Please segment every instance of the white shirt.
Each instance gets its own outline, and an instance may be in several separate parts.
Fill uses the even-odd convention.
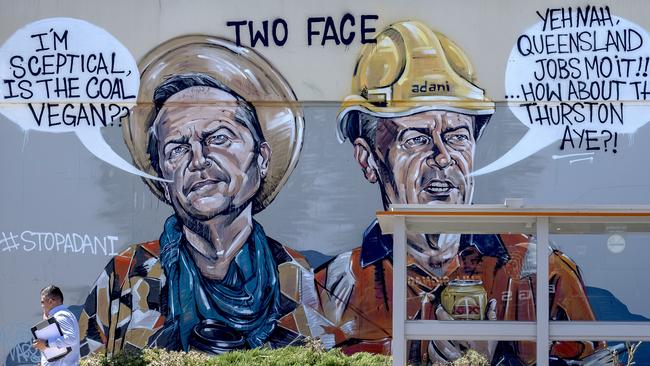
[[[55,338],[48,339],[49,346],[52,347],[62,348],[71,347],[72,351],[62,358],[53,362],[48,362],[43,353],[41,356],[41,365],[46,366],[78,366],[80,363],[80,348],[79,329],[78,322],[73,313],[69,311],[67,307],[63,305],[59,305],[52,309],[48,314],[49,317],[54,317],[59,324],[63,335]]]

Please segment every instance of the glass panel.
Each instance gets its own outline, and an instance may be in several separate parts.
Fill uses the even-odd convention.
[[[431,361],[435,366],[436,362],[443,363],[456,360],[459,356],[466,357],[476,361],[478,357],[484,357],[491,361],[491,365],[536,365],[536,351],[535,342],[507,341],[502,340],[489,342],[477,341],[415,341],[409,342],[409,365],[425,365]],[[590,340],[578,341],[563,340],[551,342],[549,352],[549,366],[564,366],[569,365],[596,366],[650,365],[650,344],[636,341],[627,342]],[[468,353],[469,348],[475,351],[480,355]],[[469,365],[479,364],[476,362]]]
[[[511,234],[462,234],[409,234],[408,280],[408,314],[410,319],[535,321],[535,277],[536,271],[535,246],[531,244],[531,235]]]
[[[573,365],[616,366],[641,365],[650,365],[650,344],[645,342],[633,341],[624,342],[616,341],[589,341],[575,342],[563,341],[561,342],[552,342],[551,345],[550,365]]]
[[[448,340],[438,340],[434,341],[413,341],[409,342],[409,365],[442,365],[455,361],[459,358],[464,358],[467,362],[458,364],[467,365],[481,365],[480,360],[487,360],[493,365],[512,365],[531,364],[535,363],[536,349],[535,342],[520,342],[499,340],[491,341],[470,341]]]
[[[647,264],[647,259],[650,254],[650,235],[646,233],[633,233],[620,230],[609,234],[573,235],[551,235],[551,246],[555,249],[549,261],[551,277],[551,319],[558,320],[646,321],[650,320],[650,280],[650,268]]]

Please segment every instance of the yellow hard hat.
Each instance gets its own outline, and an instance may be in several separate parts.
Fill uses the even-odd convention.
[[[477,116],[475,130],[476,138],[494,111],[494,103],[485,97],[484,91],[472,83],[474,75],[474,71],[467,57],[459,47],[443,35],[433,31],[423,23],[416,21],[403,21],[391,25],[376,36],[376,43],[365,45],[355,67],[352,84],[352,93],[344,99],[338,115],[338,131],[341,142],[349,137],[348,126],[351,117],[361,112],[382,118],[389,118],[401,117],[432,110],[441,110]]]

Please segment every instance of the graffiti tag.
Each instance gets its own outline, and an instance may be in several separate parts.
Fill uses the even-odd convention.
[[[39,364],[41,355],[38,350],[31,346],[31,342],[23,342],[13,347],[7,357],[6,365],[10,366],[21,365],[30,365]]]
[[[113,235],[97,236],[87,234],[48,232],[40,232],[27,230],[22,232],[0,231],[0,252],[4,254],[16,252],[56,252],[66,254],[85,254],[111,256],[116,256],[115,245],[119,238]]]

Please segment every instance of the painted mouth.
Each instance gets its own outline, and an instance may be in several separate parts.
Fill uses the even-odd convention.
[[[212,179],[211,179],[207,179],[205,180],[199,181],[192,184],[189,189],[189,192],[193,192],[199,190],[204,187],[217,184],[220,181]]]
[[[457,189],[457,188],[451,181],[447,180],[432,180],[424,187],[423,191],[435,196],[448,195],[452,192],[450,191]]]

